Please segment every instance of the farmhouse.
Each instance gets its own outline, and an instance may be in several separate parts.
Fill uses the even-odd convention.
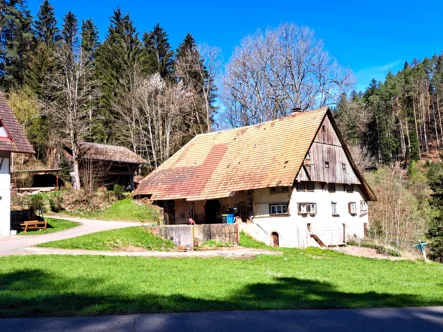
[[[0,235],[9,235],[11,228],[10,204],[11,184],[10,168],[11,160],[11,154],[14,153],[35,154],[34,150],[27,138],[22,128],[6,101],[2,93],[0,91]]]
[[[239,223],[241,217],[242,229],[260,241],[277,246],[290,247],[323,246],[344,244],[348,237],[358,236],[363,237],[368,226],[368,201],[377,199],[356,167],[328,108],[322,108],[306,112],[297,112],[287,117],[257,125],[198,135],[156,170],[146,177],[135,191],[135,195],[148,197],[164,208],[165,224],[184,224],[190,217],[197,223],[213,223],[232,222],[234,216]]]
[[[89,181],[94,181],[96,185],[111,187],[115,184],[122,185],[129,189],[134,189],[134,177],[135,173],[141,165],[147,163],[144,159],[126,147],[104,144],[85,142],[79,143],[80,155],[80,171],[85,179],[89,179]],[[64,143],[63,147],[64,155],[68,161],[72,162],[72,151],[69,143]]]

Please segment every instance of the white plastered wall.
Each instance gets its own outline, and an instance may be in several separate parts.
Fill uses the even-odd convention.
[[[349,193],[344,190],[344,185],[336,184],[336,193],[329,193],[327,185],[323,188],[322,183],[315,183],[315,190],[312,192],[297,192],[294,187],[293,193],[270,194],[269,188],[254,190],[254,222],[264,229],[269,236],[275,231],[279,236],[279,243],[281,247],[305,247],[318,244],[309,236],[308,229],[308,223],[312,234],[318,234],[321,240],[327,245],[333,245],[342,243],[347,238],[354,236],[364,237],[364,224],[368,222],[368,215],[360,212],[360,202],[364,199],[359,186],[354,185],[354,192]],[[269,204],[276,203],[285,203],[289,202],[289,215],[283,216],[269,216]],[[307,203],[317,203],[317,213],[313,216],[307,215],[303,216],[298,214],[298,202]],[[353,215],[348,213],[348,202],[356,202],[357,214]],[[333,202],[337,203],[337,216],[333,216],[331,204]]]
[[[10,153],[0,152],[0,235],[10,235],[10,184]]]

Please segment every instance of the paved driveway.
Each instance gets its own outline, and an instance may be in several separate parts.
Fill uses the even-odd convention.
[[[38,235],[21,235],[4,237],[0,236],[0,256],[4,255],[8,255],[12,252],[43,243],[48,242],[76,237],[87,234],[103,231],[128,227],[144,225],[142,223],[134,222],[121,222],[97,220],[88,220],[76,218],[64,217],[52,217],[50,218],[69,220],[78,222],[82,225],[73,228],[53,233]]]
[[[133,331],[138,332],[182,331],[205,332],[263,332],[280,331],[285,332],[306,331],[321,332],[319,331],[362,332],[384,331],[395,332],[415,332],[419,331],[434,332],[443,332],[443,307],[424,307],[420,308],[388,308],[366,309],[312,310],[264,311],[240,312],[217,312],[195,313],[165,314],[148,314],[90,317],[52,318],[22,318],[0,319],[0,332],[31,332],[35,331],[48,332],[58,331],[69,332]]]

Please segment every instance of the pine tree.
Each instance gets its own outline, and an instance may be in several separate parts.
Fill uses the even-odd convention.
[[[99,117],[101,121],[99,127],[95,128],[94,136],[94,140],[102,142],[119,142],[122,129],[115,120],[118,116],[114,110],[120,101],[132,72],[142,65],[144,56],[144,52],[135,27],[128,14],[124,15],[119,8],[114,11],[106,39],[98,49],[96,59],[96,68],[101,87]]]
[[[18,88],[22,86],[24,82],[24,78],[33,49],[32,18],[30,12],[27,8],[24,0],[2,0],[1,5],[2,5],[0,17],[0,86],[6,90],[14,88]]]
[[[81,33],[81,38],[82,36],[81,45],[82,51],[89,57],[91,61],[95,58],[96,53],[99,46],[99,33],[97,28],[91,19],[82,22]]]
[[[152,32],[143,34],[144,47],[146,51],[147,61],[147,69],[148,73],[152,74],[158,72],[163,79],[171,79],[172,77],[174,57],[174,53],[170,45],[168,40],[168,36],[164,29],[158,24],[154,28]]]
[[[49,0],[44,0],[40,7],[39,11],[37,14],[37,19],[34,23],[35,36],[37,41],[42,43],[48,48],[52,48],[61,38],[59,29],[57,27],[57,20],[55,16],[54,7],[50,5]]]

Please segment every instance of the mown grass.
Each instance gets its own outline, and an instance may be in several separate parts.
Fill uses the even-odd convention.
[[[149,250],[163,251],[175,249],[175,246],[173,242],[153,235],[148,231],[146,227],[130,227],[128,228],[118,229],[89,234],[74,238],[50,242],[38,245],[39,247],[71,249],[97,250],[102,251],[131,249],[133,247]]]
[[[46,232],[42,229],[38,230],[28,230],[26,234],[24,231],[21,231],[17,234],[22,235],[38,235],[57,232],[63,230],[75,227],[80,225],[80,223],[66,220],[62,220],[49,218],[44,218],[46,219],[48,223],[47,227]]]
[[[306,250],[284,249],[281,256],[259,256],[254,259],[204,258],[170,258],[166,259],[134,257],[78,256],[36,256],[0,257],[0,316],[47,316],[90,315],[145,312],[175,312],[221,310],[251,310],[274,309],[390,307],[443,305],[443,265],[433,263],[427,264],[421,262],[377,260],[350,256],[329,250],[311,249]]]
[[[159,221],[160,215],[158,211],[144,204],[139,204],[129,197],[116,202],[109,207],[102,210],[90,211],[89,212],[81,211],[72,212],[64,211],[60,214],[89,219],[109,220],[116,221],[126,221],[147,222],[158,223]]]

